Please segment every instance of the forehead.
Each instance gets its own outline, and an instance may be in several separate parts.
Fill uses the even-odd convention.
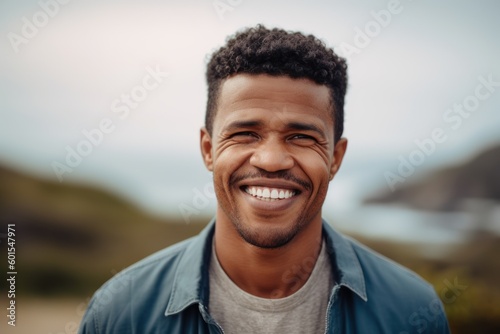
[[[264,109],[287,110],[304,114],[332,120],[332,107],[329,88],[324,85],[320,85],[308,79],[295,79],[285,76],[272,76],[263,74],[259,75],[243,74],[239,74],[225,80],[222,85],[219,93],[218,102],[218,109],[216,119],[227,118],[231,111],[255,109]]]
[[[310,107],[331,113],[332,106],[330,96],[330,91],[328,87],[324,85],[320,85],[308,79],[295,79],[285,76],[272,76],[264,74],[255,75],[247,74],[238,74],[225,80],[222,84],[219,94],[218,103],[219,109],[225,109],[235,104],[249,104],[253,101],[259,101],[264,104],[289,104],[302,105],[306,108]]]

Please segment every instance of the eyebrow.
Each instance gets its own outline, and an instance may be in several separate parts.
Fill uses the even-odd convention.
[[[315,125],[310,123],[296,122],[291,122],[286,124],[286,130],[310,131],[316,132],[323,137],[326,137],[325,133],[322,129]],[[247,121],[235,121],[227,125],[224,130],[227,131],[232,131],[237,129],[246,128],[255,128],[259,127],[263,125],[263,121],[253,120],[249,120]]]
[[[237,129],[246,128],[255,128],[263,125],[263,122],[255,120],[251,120],[247,121],[235,121],[227,125],[224,129],[226,131],[232,131]]]
[[[316,125],[309,123],[296,122],[292,122],[287,124],[287,129],[292,130],[311,131],[315,132],[322,136],[322,137],[326,137],[324,131]]]

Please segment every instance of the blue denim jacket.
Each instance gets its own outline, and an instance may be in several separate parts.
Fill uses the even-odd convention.
[[[162,333],[224,333],[208,312],[209,292],[208,272],[214,229],[213,220],[199,235],[155,253],[118,274],[100,288],[92,298],[79,330],[80,334],[101,333],[139,334]],[[448,323],[441,303],[431,286],[415,274],[338,233],[324,221],[323,232],[334,272],[336,283],[330,295],[326,317],[326,333],[360,333],[364,334],[389,333],[401,334],[416,333],[449,333]]]

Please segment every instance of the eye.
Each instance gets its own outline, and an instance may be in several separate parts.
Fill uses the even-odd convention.
[[[231,134],[229,138],[233,140],[234,141],[244,143],[249,143],[254,141],[258,139],[258,135],[254,132],[248,131],[240,131],[242,132],[238,132]]]
[[[316,139],[312,136],[304,134],[294,134],[288,138],[291,140],[304,140],[304,141],[308,140],[312,141],[316,141]]]
[[[293,144],[299,146],[305,146],[303,147],[311,146],[315,145],[318,142],[315,137],[305,134],[294,134],[290,136],[289,136],[287,141],[288,141]]]
[[[243,132],[238,132],[231,135],[231,137],[249,137],[249,136],[253,137],[257,137],[255,133],[248,131],[241,131]]]
[[[306,138],[304,139],[310,139],[308,138],[312,139],[312,137],[304,134],[294,134],[292,137],[292,139],[302,139]]]

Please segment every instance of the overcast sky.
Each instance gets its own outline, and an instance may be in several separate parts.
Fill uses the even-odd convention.
[[[62,175],[63,181],[81,181],[98,184],[157,212],[166,212],[191,199],[195,189],[203,189],[211,177],[204,169],[198,149],[199,129],[203,121],[206,98],[204,72],[207,55],[223,44],[227,36],[244,27],[261,23],[315,35],[348,59],[350,80],[346,103],[346,136],[350,141],[347,157],[329,200],[341,206],[363,196],[365,182],[371,186],[387,187],[384,172],[397,172],[400,156],[407,158],[419,147],[414,142],[432,138],[434,129],[440,130],[441,141],[415,170],[422,172],[436,166],[463,160],[491,144],[500,142],[500,86],[491,83],[500,82],[499,3],[495,1],[427,1],[423,0],[379,1],[265,1],[261,0],[135,1],[94,1],[74,0],[62,5],[55,0],[28,1],[2,1],[0,10],[0,162],[20,170],[34,172],[57,181],[53,168],[54,162],[67,165],[68,150],[87,149],[88,154]],[[81,143],[87,139],[83,132],[97,128],[107,131],[90,148]],[[471,111],[453,112],[454,104],[465,104]],[[123,100],[123,93],[137,97],[128,106]],[[476,98],[478,84],[480,98]]]

